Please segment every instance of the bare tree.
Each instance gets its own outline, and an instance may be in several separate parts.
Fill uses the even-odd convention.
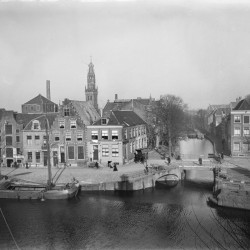
[[[153,111],[156,117],[156,124],[160,130],[161,138],[162,142],[168,145],[169,156],[172,152],[172,146],[181,138],[185,135],[186,127],[185,122],[186,118],[185,111],[187,109],[187,105],[183,101],[181,98],[173,95],[163,95],[160,99],[156,104]]]

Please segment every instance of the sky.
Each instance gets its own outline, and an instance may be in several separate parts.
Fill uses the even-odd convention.
[[[139,1],[127,0],[114,1],[109,0],[79,1],[6,1],[0,0],[0,108],[21,112],[21,105],[39,94],[46,96],[46,79],[51,81],[51,99],[56,103],[62,102],[66,98],[85,101],[85,87],[87,83],[88,65],[91,59],[95,67],[96,83],[98,87],[98,104],[102,108],[108,100],[113,101],[116,93],[120,99],[147,98],[151,95],[154,99],[159,99],[161,95],[169,94],[181,97],[190,109],[207,108],[209,104],[228,104],[240,96],[244,97],[250,93],[250,2],[246,0],[209,0],[185,0],[171,0]]]

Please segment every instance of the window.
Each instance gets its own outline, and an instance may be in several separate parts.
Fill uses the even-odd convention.
[[[70,112],[69,108],[64,108],[64,116],[70,116]]]
[[[12,125],[10,124],[6,124],[5,127],[5,133],[8,134],[12,134]]]
[[[243,142],[242,149],[243,152],[249,152],[250,150],[250,142]]]
[[[239,115],[234,115],[234,122],[236,123],[240,123],[241,121],[241,116]]]
[[[20,141],[20,136],[16,136],[16,142],[19,143]]]
[[[28,162],[32,162],[32,152],[28,152]]]
[[[38,121],[33,121],[33,130],[39,130],[40,129],[40,125]]]
[[[249,116],[244,116],[244,124],[249,124],[249,120],[250,122],[249,117]]]
[[[106,118],[102,118],[101,120],[101,124],[104,125],[108,124],[107,123],[107,119]]]
[[[68,159],[74,159],[74,146],[68,146]]]
[[[137,138],[138,135],[138,127],[136,127],[136,131],[135,134]]]
[[[234,135],[240,136],[239,135],[241,134],[241,130],[240,127],[235,127],[234,130]]]
[[[130,138],[132,138],[132,129],[130,129]]]
[[[138,130],[138,136],[142,135],[141,134],[141,127],[139,127]]]
[[[106,130],[102,130],[102,139],[107,140],[108,140],[108,131]]]
[[[6,157],[8,157],[12,158],[13,156],[13,148],[6,148]]]
[[[130,153],[132,153],[133,152],[132,143],[131,141],[130,143]]]
[[[243,134],[247,136],[248,135],[250,135],[249,131],[249,127],[244,127],[243,132]]]
[[[40,142],[40,136],[39,135],[35,135],[35,144],[39,144]]]
[[[112,145],[112,156],[114,157],[118,157],[119,156],[118,152],[119,154],[118,145]]]
[[[36,152],[36,162],[39,163],[40,163],[40,152]]]
[[[78,159],[84,159],[84,147],[82,146],[78,146]]]
[[[124,132],[124,139],[127,139],[127,129],[125,129]]]
[[[234,142],[233,146],[233,150],[236,151],[240,151],[240,143],[238,142]]]
[[[136,132],[134,127],[133,129],[133,134],[134,138],[136,136]]]
[[[132,149],[134,152],[135,148],[135,142],[133,140],[132,145]]]
[[[65,128],[65,121],[63,120],[59,120],[59,128]]]
[[[77,134],[77,141],[83,141],[83,133],[80,131],[78,131]]]
[[[57,132],[54,136],[54,141],[59,141],[60,139],[60,134],[58,133]]]
[[[27,135],[27,143],[28,145],[32,145],[32,136],[31,135]]]
[[[20,131],[19,129],[16,129],[16,130],[17,135]],[[0,130],[0,132],[1,132],[1,131]]]
[[[71,129],[75,129],[76,127],[76,120],[70,120],[70,127]]]
[[[112,130],[112,140],[118,140],[118,131],[116,130]]]
[[[6,146],[12,146],[12,136],[6,136]]]
[[[102,156],[107,157],[109,156],[109,149],[108,145],[102,145]]]
[[[71,141],[71,132],[66,132],[66,136],[65,137],[66,141]]]
[[[98,140],[98,131],[91,131],[91,139],[94,140]]]
[[[17,148],[17,155],[21,155],[21,149],[19,148]]]

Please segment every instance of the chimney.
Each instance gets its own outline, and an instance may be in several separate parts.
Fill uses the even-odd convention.
[[[46,95],[47,99],[51,100],[50,91],[50,80],[47,80],[46,83]]]
[[[119,99],[118,98],[118,94],[115,94],[115,100]]]

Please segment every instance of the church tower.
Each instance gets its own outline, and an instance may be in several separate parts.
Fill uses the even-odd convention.
[[[90,101],[93,105],[97,111],[98,113],[98,99],[97,101],[98,93],[98,89],[95,84],[96,83],[95,78],[94,66],[92,62],[92,60],[89,65],[88,64],[89,70],[87,76],[87,89],[85,85],[85,91],[86,101]]]

